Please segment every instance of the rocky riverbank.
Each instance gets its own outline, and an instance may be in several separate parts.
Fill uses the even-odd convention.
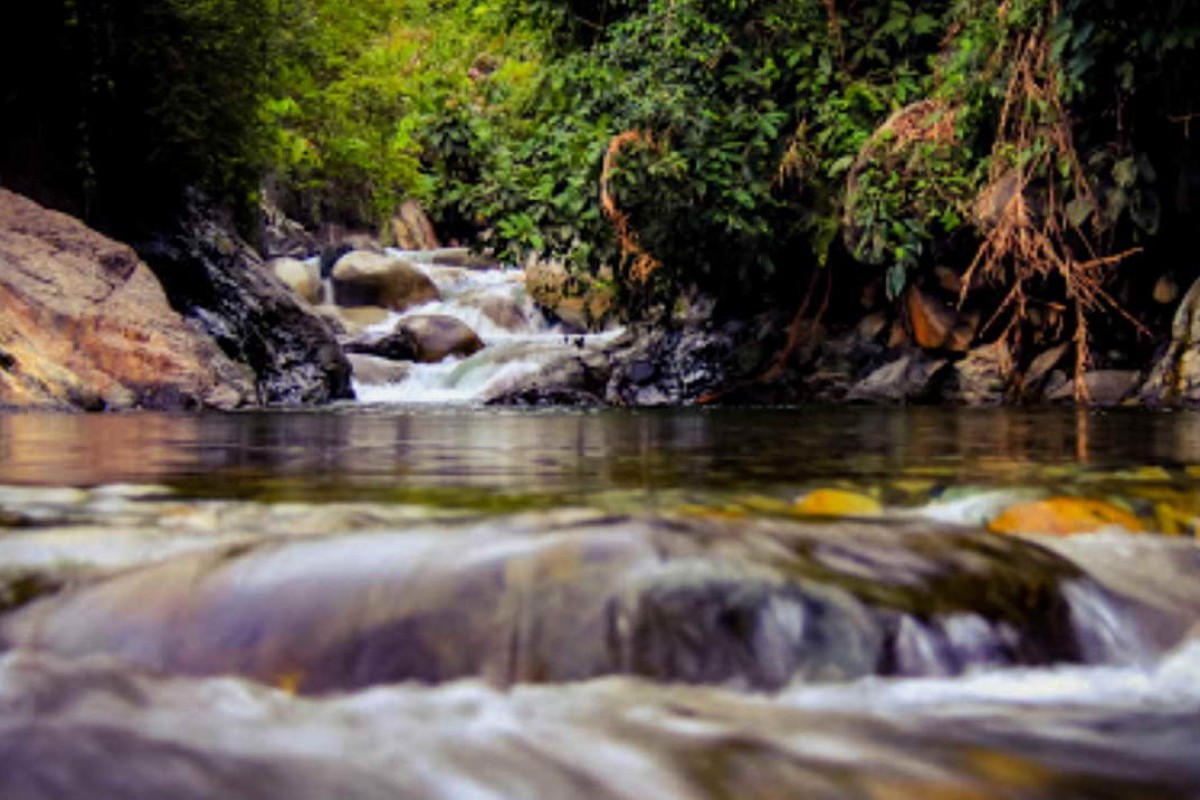
[[[1200,283],[1182,296],[1152,361],[1135,369],[1126,357],[1083,370],[1077,383],[1075,348],[1047,340],[1017,370],[1008,347],[980,339],[978,314],[963,313],[935,293],[912,286],[902,299],[826,320],[770,311],[747,319],[717,319],[712,299],[688,296],[654,319],[614,330],[618,313],[611,281],[582,281],[549,264],[533,262],[524,270],[507,269],[462,249],[440,249],[429,222],[411,204],[387,228],[389,239],[429,250],[389,250],[370,235],[333,229],[315,235],[271,212],[261,256],[197,198],[176,226],[130,249],[6,191],[0,197],[0,286],[7,314],[0,322],[0,405],[94,409],[306,406],[354,397],[352,382],[361,387],[421,386],[424,392],[370,391],[369,396],[512,405],[620,405],[861,403],[974,405],[1084,402],[1095,405],[1187,405],[1200,403]]]

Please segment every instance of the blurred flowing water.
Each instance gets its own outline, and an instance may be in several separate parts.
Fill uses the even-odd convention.
[[[537,411],[353,405],[320,411],[195,415],[0,415],[0,799],[69,798],[907,798],[1200,798],[1200,637],[1200,557],[1191,523],[1200,516],[1200,414],[1048,409],[825,408]],[[980,531],[986,507],[1057,494],[1115,502],[1142,520],[1173,514],[1183,535],[1108,530],[1068,539],[1002,537]],[[876,497],[884,513],[869,520],[793,518],[787,510],[798,495],[833,487]]]

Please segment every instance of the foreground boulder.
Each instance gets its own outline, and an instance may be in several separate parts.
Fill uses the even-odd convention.
[[[152,272],[131,249],[94,232],[73,218],[45,209],[22,197],[0,190],[0,406],[82,408],[87,409],[233,407],[246,403],[254,394],[248,375],[231,362],[211,341],[188,326],[172,308]]]
[[[950,675],[971,667],[1107,660],[1114,656],[1112,625],[1126,613],[1126,603],[1092,582],[1067,560],[1021,539],[928,524],[820,523],[680,517],[607,517],[588,512],[560,512],[471,525],[437,525],[226,548],[154,564],[24,606],[0,620],[0,646],[47,651],[69,657],[104,653],[161,673],[198,675],[238,674],[312,694],[414,679],[433,683],[474,676],[498,685],[579,680],[610,674],[630,674],[658,680],[774,690],[796,681],[844,680],[871,674]],[[1175,626],[1159,643],[1170,647],[1182,632]]]
[[[139,245],[140,252],[161,279],[172,306],[201,326],[233,360],[248,367],[254,374],[258,402],[271,405],[306,405],[351,398],[350,368],[328,323],[310,310],[277,277],[264,268],[254,251],[195,202],[175,229]]]

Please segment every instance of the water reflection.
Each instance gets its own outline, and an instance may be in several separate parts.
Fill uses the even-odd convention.
[[[1194,413],[1086,412],[1051,409],[892,409],[841,407],[743,411],[695,409],[656,411],[547,412],[349,409],[322,412],[191,415],[142,414],[83,416],[29,414],[0,415],[0,483],[88,485],[118,481],[169,481],[202,478],[213,487],[236,486],[247,492],[267,481],[303,488],[470,487],[495,491],[576,495],[605,490],[729,489],[766,491],[805,482],[839,479],[873,480],[904,473],[933,476],[949,482],[1036,482],[1048,464],[1107,469],[1132,464],[1189,465],[1200,461],[1200,416]]]

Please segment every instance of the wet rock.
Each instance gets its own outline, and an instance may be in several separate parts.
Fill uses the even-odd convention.
[[[926,402],[936,397],[939,374],[947,367],[948,362],[928,356],[922,351],[910,351],[876,369],[855,385],[848,393],[846,399],[853,401],[880,403]]]
[[[877,499],[861,493],[844,490],[822,488],[807,493],[796,499],[793,506],[796,513],[813,516],[851,517],[878,516],[882,513],[882,505]]]
[[[164,408],[233,407],[252,401],[253,389],[248,374],[223,354],[211,341],[190,327],[170,305],[156,277],[130,248],[106,238],[66,215],[50,211],[0,188],[0,406],[68,408],[98,410],[138,407]]]
[[[271,272],[282,282],[307,303],[315,305],[321,302],[322,296],[322,282],[318,266],[314,263],[308,263],[292,258],[276,258],[266,263],[266,268]]]
[[[953,658],[936,664],[1038,664],[1080,658],[1064,587],[1085,582],[1071,564],[1022,539],[936,528],[925,522],[900,525],[645,517],[624,518],[565,511],[465,526],[412,526],[396,531],[253,545],[187,556],[137,569],[24,606],[0,620],[0,637],[9,644],[75,657],[103,652],[158,672],[190,675],[235,673],[316,693],[411,679],[435,682],[476,675],[496,684],[574,680],[625,672],[656,679],[775,690],[794,679],[837,680],[913,667],[913,659],[895,649],[904,619],[941,631],[939,642]]]
[[[171,304],[215,340],[231,359],[250,368],[255,377],[257,401],[271,405],[312,405],[352,397],[349,367],[329,325],[294,297],[290,290],[264,268],[254,250],[220,223],[200,198],[193,197],[188,210],[174,229],[138,245],[140,253],[162,281]]]
[[[414,336],[409,331],[399,328],[390,334],[364,333],[343,342],[343,349],[347,354],[371,356],[398,362],[418,360],[419,346]]]
[[[464,298],[463,302],[473,305],[478,308],[489,320],[499,327],[509,331],[517,331],[525,329],[529,325],[529,320],[520,304],[512,298],[493,294],[487,294],[475,300]]]
[[[407,378],[411,368],[410,364],[395,360],[359,353],[352,353],[347,356],[352,368],[354,380],[364,384],[372,385],[393,384],[402,382]]]
[[[1138,798],[1191,798],[1200,790],[1193,691],[1184,682],[1180,703],[1164,702],[1172,675],[1195,667],[1195,656],[1182,654],[1138,683],[1154,685],[1151,702],[1118,691],[1090,704],[1086,692],[1109,676],[1071,673],[1032,685],[1041,690],[1033,703],[1022,695],[1036,676],[955,686],[951,681],[884,681],[839,688],[790,690],[776,698],[627,679],[502,691],[466,682],[436,689],[402,684],[344,697],[299,699],[234,680],[168,680],[130,673],[113,664],[67,662],[41,654],[19,653],[0,657],[0,708],[7,712],[0,737],[0,795],[9,800],[265,800],[387,800],[401,798],[519,797],[523,800],[726,800],[733,798],[840,800]]]
[[[1134,370],[1095,370],[1084,373],[1083,378],[1088,404],[1106,406],[1118,405],[1135,394],[1141,381],[1141,373]],[[1045,399],[1050,402],[1069,402],[1074,400],[1076,387],[1074,379],[1066,379],[1053,386],[1048,381]]]
[[[338,334],[346,334],[354,336],[360,334],[367,328],[381,324],[387,320],[391,312],[387,309],[376,306],[343,307],[330,304],[323,304],[314,310],[329,323]]]
[[[1092,532],[1114,526],[1129,531],[1141,531],[1144,527],[1141,521],[1129,511],[1102,500],[1073,497],[1052,497],[1027,503],[1015,505],[1005,510],[988,523],[989,530],[999,533],[1014,533],[1068,535]]]
[[[733,337],[726,331],[710,329],[670,329],[660,327],[639,329],[611,352],[612,368],[605,394],[606,401],[615,405],[640,406],[658,406],[697,402],[709,394],[726,386],[735,376],[740,377],[737,348]]]
[[[432,263],[436,265],[463,268],[475,270],[492,270],[501,268],[501,264],[493,257],[483,253],[474,252],[466,248],[443,248],[431,254]]]
[[[436,315],[416,315],[404,318],[397,325],[394,336],[404,337],[412,342],[415,350],[414,360],[425,363],[435,363],[450,357],[466,357],[482,349],[484,345],[477,334],[465,323],[453,316]]]
[[[1200,279],[1192,284],[1182,299],[1174,317],[1170,342],[1153,367],[1144,385],[1139,392],[1139,400],[1149,405],[1172,405],[1200,403]]]
[[[1046,386],[1050,384],[1050,376],[1071,347],[1071,343],[1065,342],[1048,349],[1035,357],[1022,377],[1021,392],[1023,398],[1029,400],[1040,398]]]
[[[600,350],[585,347],[583,340],[579,338],[579,352],[560,356],[542,367],[535,373],[487,400],[492,405],[539,406],[601,406],[605,404],[604,396],[611,374],[611,363],[608,355]]]
[[[334,303],[343,306],[379,306],[399,311],[440,299],[437,288],[426,274],[405,260],[366,251],[356,250],[341,256],[333,266],[331,274]]]
[[[268,191],[260,205],[260,241],[264,257],[269,259],[280,258],[289,258],[302,259],[319,252],[319,246],[315,237],[298,222],[289,218],[279,206],[271,200]]]
[[[886,319],[881,319],[877,316],[865,328],[861,326],[840,335],[825,338],[816,353],[811,369],[803,376],[800,397],[811,402],[840,402],[846,399],[853,387],[857,376],[864,376],[878,368],[878,364],[885,351],[883,346],[876,341],[887,325]],[[882,321],[882,327],[876,327]]]
[[[950,401],[971,405],[995,405],[1006,401],[1010,358],[1006,347],[1001,341],[971,350],[963,359],[954,363],[948,386],[944,393],[944,398]]]

